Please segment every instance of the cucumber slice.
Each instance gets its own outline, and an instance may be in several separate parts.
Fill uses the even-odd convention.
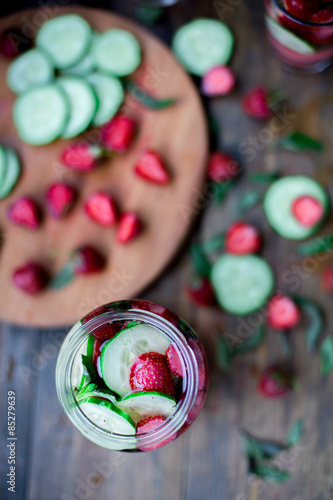
[[[34,48],[24,53],[15,59],[9,66],[7,74],[7,83],[11,90],[16,93],[22,93],[34,86],[44,84],[50,82],[54,77],[54,69],[49,57],[42,49]]]
[[[145,392],[131,393],[117,402],[117,407],[130,414],[134,421],[138,422],[143,416],[161,415],[167,417],[175,410],[176,405],[176,401],[172,396],[156,392],[150,392]]]
[[[218,301],[223,309],[232,314],[239,315],[247,315],[259,309],[265,305],[273,290],[274,284],[274,279],[272,271],[267,262],[258,256],[252,255],[236,256],[228,254],[224,254],[213,264],[211,279]]]
[[[78,63],[86,55],[89,50],[91,45],[93,32],[91,27],[87,21],[81,17],[75,14],[68,14],[62,16],[56,17],[49,20],[43,24],[36,37],[36,42],[37,46],[43,48],[50,56],[56,68],[61,69],[65,69]]]
[[[67,125],[69,113],[69,103],[63,90],[57,84],[47,84],[47,85],[36,87],[19,96],[14,105],[13,114],[15,126],[21,139],[27,143],[34,145],[41,145],[49,143],[62,135]]]
[[[297,36],[293,33],[287,29],[283,27],[270,16],[267,15],[265,16],[267,29],[271,36],[275,39],[282,45],[286,47],[290,50],[297,53],[305,55],[309,55],[315,53],[316,51],[315,47],[310,44]]]
[[[77,77],[65,76],[58,78],[57,82],[66,94],[70,104],[70,111],[69,118],[65,130],[62,134],[62,138],[71,138],[78,135],[87,129],[95,115],[98,103],[97,98],[90,84],[81,78]]]
[[[93,54],[97,68],[102,71],[117,76],[125,76],[133,72],[139,65],[141,61],[141,48],[137,39],[128,31],[119,29],[112,29],[102,33],[94,45]]]
[[[313,197],[319,201],[323,206],[325,210],[324,219],[329,209],[329,198],[325,189],[317,182],[309,177],[298,175],[296,176],[287,176],[275,181],[267,191],[263,202],[263,206],[265,214],[269,223],[278,234],[286,239],[299,240],[307,238],[314,234],[318,229],[322,221],[314,227],[308,228],[300,224],[294,217],[291,211],[291,207],[296,198],[306,195]]]
[[[9,148],[0,148],[5,151],[5,169],[3,178],[0,181],[0,199],[4,198],[11,192],[17,181],[21,173],[21,164],[18,156],[15,151]]]
[[[109,432],[124,435],[135,435],[136,431],[136,427],[131,417],[126,413],[117,407],[111,402],[95,397],[88,397],[78,404],[82,411],[89,419],[92,423]]]
[[[85,77],[92,73],[96,69],[95,64],[95,60],[93,55],[93,51],[95,43],[96,43],[100,33],[94,32],[93,35],[91,47],[89,51],[83,59],[77,64],[63,71],[66,75],[79,76]]]
[[[130,367],[135,358],[140,355],[147,352],[158,352],[164,355],[170,343],[166,336],[151,326],[141,324],[121,331],[114,337],[104,344],[101,352],[100,365],[102,376],[105,383],[110,389],[120,396],[124,396],[131,391],[130,382]]]
[[[91,84],[97,96],[99,102],[97,108],[96,113],[93,119],[92,124],[97,127],[107,123],[116,114],[124,99],[124,92],[122,84],[118,78],[98,72],[95,72],[87,77],[88,82]]]
[[[93,336],[89,336],[87,340],[83,343],[82,347],[78,350],[73,363],[71,375],[71,381],[72,387],[78,389],[76,390],[81,390],[89,381],[84,373],[84,368],[82,362],[82,354],[92,358],[95,338]]]
[[[179,62],[191,73],[195,75],[202,76],[214,66],[227,64],[232,54],[234,42],[234,36],[227,25],[217,20],[205,18],[199,18],[184,25],[177,31],[172,41],[172,49]]]

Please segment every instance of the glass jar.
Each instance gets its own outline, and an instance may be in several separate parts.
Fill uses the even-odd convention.
[[[142,300],[125,300],[104,305],[88,314],[81,320],[75,324],[66,337],[59,353],[56,369],[56,384],[58,396],[64,410],[72,422],[84,436],[93,442],[111,450],[136,451],[148,451],[164,445],[175,439],[189,427],[198,415],[204,403],[208,385],[208,368],[206,356],[202,346],[196,335],[189,325],[183,320],[166,308],[157,304]],[[158,330],[176,347],[182,366],[183,377],[178,381],[177,402],[175,409],[169,417],[157,428],[145,433],[134,435],[117,434],[99,427],[90,420],[81,410],[76,398],[77,390],[73,388],[72,377],[74,361],[88,338],[104,325],[111,325],[115,322],[125,323],[133,321],[148,325]]]

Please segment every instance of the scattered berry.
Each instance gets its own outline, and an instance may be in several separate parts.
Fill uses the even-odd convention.
[[[97,272],[101,270],[105,267],[105,260],[103,256],[92,246],[86,245],[78,248],[74,251],[72,256],[71,261],[73,265],[73,270],[74,274],[78,275],[85,274],[89,274]]]
[[[227,181],[231,180],[237,177],[240,173],[240,167],[239,162],[226,153],[220,152],[214,152],[210,155],[207,172],[209,180],[218,183],[223,183]]]
[[[140,234],[142,227],[140,220],[134,212],[126,212],[121,216],[117,232],[116,240],[120,243],[126,243],[134,238]]]
[[[329,23],[333,22],[333,8],[327,8],[319,11],[312,15],[310,19],[313,23],[321,24],[325,23]]]
[[[324,208],[322,204],[317,199],[310,196],[302,196],[294,200],[291,209],[292,213],[296,220],[302,225],[310,228],[316,225],[323,219],[324,213]]]
[[[126,116],[122,115],[118,115],[112,120],[101,128],[103,144],[109,149],[118,153],[122,153],[127,150],[131,143],[133,139],[135,133],[136,125],[134,121],[130,118]]]
[[[249,91],[243,96],[242,101],[242,108],[245,114],[253,118],[260,120],[266,120],[272,116],[272,110],[270,106],[269,98],[269,94],[267,90],[263,87],[257,86]]]
[[[323,271],[321,283],[321,288],[327,293],[332,293],[333,291],[333,266],[329,266]]]
[[[187,289],[187,293],[193,302],[199,305],[204,306],[208,306],[213,305],[216,303],[214,291],[212,286],[208,278],[204,277],[197,277],[188,285]]]
[[[63,163],[68,167],[78,171],[87,171],[94,170],[97,166],[96,160],[102,157],[103,152],[101,148],[96,145],[92,145],[85,143],[77,143],[66,148],[63,153],[61,158]]]
[[[235,87],[236,81],[234,74],[230,68],[226,66],[216,66],[209,70],[204,76],[201,83],[201,93],[209,97],[212,97],[229,94],[234,87]]]
[[[275,367],[271,367],[262,372],[260,376],[258,386],[258,391],[262,396],[267,398],[280,397],[284,395],[293,387],[294,379],[291,375],[286,373],[285,371]]]
[[[47,193],[47,197],[48,207],[51,214],[56,218],[60,218],[67,214],[73,206],[77,195],[76,190],[71,186],[67,184],[63,183],[59,183],[51,185]]]
[[[173,375],[182,377],[183,375],[183,370],[181,360],[176,347],[171,342],[166,352],[166,357],[168,366],[170,371]]]
[[[43,290],[48,285],[49,277],[47,271],[39,264],[35,262],[30,261],[23,266],[15,270],[12,277],[14,283],[20,288],[27,293],[33,295],[37,294]]]
[[[85,204],[85,209],[90,218],[101,225],[108,227],[114,225],[117,220],[117,212],[115,203],[112,197],[106,193],[102,192],[97,192],[89,197]]]
[[[310,19],[313,14],[318,11],[319,3],[317,0],[283,0],[287,11],[293,16],[298,19],[302,20],[306,20]]]
[[[268,305],[267,320],[271,327],[277,329],[290,329],[296,327],[300,320],[301,314],[299,309],[295,302],[289,297],[284,295],[275,295],[270,301]]]
[[[236,255],[242,255],[250,253],[254,253],[259,251],[261,246],[261,237],[257,229],[253,226],[249,224],[242,222],[236,222],[231,225],[226,234],[225,248],[227,252]]]
[[[141,157],[138,161],[135,167],[135,173],[139,176],[154,183],[161,184],[167,184],[170,179],[169,173],[167,171],[165,166],[160,157],[156,152],[152,151],[146,151]]]
[[[130,385],[132,390],[151,391],[161,392],[167,394],[174,395],[174,387],[172,377],[168,367],[166,357],[160,353],[154,352],[147,352],[137,357],[131,366],[130,371]]]
[[[39,227],[41,222],[41,212],[38,206],[34,200],[28,197],[19,197],[16,201],[10,208],[8,214],[10,220],[14,223],[31,229],[35,229]]]

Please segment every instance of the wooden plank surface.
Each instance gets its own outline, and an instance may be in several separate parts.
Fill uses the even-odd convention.
[[[300,390],[278,401],[263,400],[256,393],[256,371],[282,358],[277,336],[271,331],[263,348],[236,360],[230,373],[224,374],[218,371],[213,360],[217,328],[240,334],[240,321],[213,309],[200,309],[190,303],[182,291],[191,273],[188,255],[188,241],[162,276],[141,297],[161,303],[173,309],[191,323],[202,339],[210,358],[211,382],[206,406],[191,429],[175,442],[162,449],[144,454],[113,453],[98,447],[83,438],[64,415],[56,398],[54,383],[55,345],[64,333],[59,331],[35,331],[3,325],[0,332],[1,406],[1,498],[15,498],[31,500],[81,500],[85,499],[146,500],[293,500],[331,500],[333,496],[333,423],[332,376],[325,380],[320,377],[318,357],[306,354],[303,341],[304,324],[294,333],[295,349],[292,364],[302,385]],[[319,75],[304,77],[286,72],[272,56],[263,33],[262,2],[257,0],[246,2],[224,2],[230,9],[225,18],[236,33],[237,45],[232,65],[238,77],[238,88],[230,97],[210,102],[210,109],[220,124],[219,146],[238,157],[247,171],[268,170],[280,165],[284,172],[303,172],[317,177],[327,183],[332,194],[333,181],[331,176],[332,134],[333,71],[329,70]],[[239,105],[240,94],[256,82],[285,90],[289,97],[289,116],[281,118],[281,133],[297,126],[306,132],[325,138],[326,150],[324,157],[280,153],[274,156],[261,141],[253,160],[239,150],[239,144],[251,137],[264,137],[262,130],[270,125],[257,123],[243,117]],[[291,423],[300,415],[305,418],[306,434],[296,450],[281,457],[280,465],[294,472],[292,479],[281,486],[258,482],[248,476],[238,432],[243,427],[261,436],[283,439]],[[295,254],[294,245],[279,238],[268,228],[260,209],[255,209],[247,218],[262,228],[265,241],[265,255],[276,271],[279,289],[295,292],[283,277],[289,271],[303,270],[302,278],[297,284],[297,293],[316,298],[327,312],[327,331],[331,331],[333,316],[331,297],[319,294],[319,267],[315,272],[304,271],[304,263]],[[7,471],[5,443],[5,410],[6,395],[8,389],[14,389],[17,395],[18,443],[17,496],[6,495],[5,475]],[[232,218],[234,210],[247,187],[243,182],[235,190],[222,208],[208,202],[205,211],[198,219],[193,236],[203,238],[222,230]],[[168,10],[165,18],[155,30],[167,40],[176,26],[196,15],[218,15],[213,5],[203,0],[183,1]],[[133,14],[132,4],[118,1],[113,4],[114,8]],[[27,386],[22,379],[22,366],[33,371]],[[41,355],[40,366],[36,365],[36,352]]]

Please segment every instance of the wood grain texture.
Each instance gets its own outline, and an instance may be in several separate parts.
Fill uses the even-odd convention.
[[[157,276],[175,252],[187,231],[195,214],[193,199],[203,184],[207,151],[206,123],[199,97],[190,79],[162,43],[137,25],[125,19],[103,11],[74,7],[55,9],[56,15],[74,11],[88,19],[94,29],[101,32],[112,27],[128,29],[139,39],[143,50],[143,62],[132,78],[158,98],[175,97],[178,105],[158,111],[147,111],[128,95],[122,109],[138,122],[138,135],[129,151],[117,157],[106,160],[98,171],[87,174],[78,174],[65,168],[59,160],[64,149],[71,141],[58,140],[49,145],[37,147],[21,143],[12,122],[12,107],[15,97],[6,86],[5,77],[8,64],[2,57],[0,63],[0,106],[3,111],[0,121],[0,142],[13,147],[20,155],[23,165],[22,179],[9,197],[0,202],[0,218],[4,241],[1,251],[0,276],[0,318],[15,323],[42,326],[55,326],[73,323],[93,308],[106,302],[132,297]],[[82,244],[92,243],[108,258],[108,264],[103,272],[87,277],[77,279],[60,291],[48,290],[37,297],[31,298],[12,285],[12,271],[32,258],[42,262],[54,275],[64,265],[71,250]],[[19,195],[31,195],[40,205],[45,207],[45,193],[51,184],[62,180],[70,183],[78,189],[80,197],[73,211],[61,221],[45,216],[41,228],[34,232],[15,226],[8,221],[6,215],[8,208]],[[116,244],[115,229],[102,228],[88,218],[83,209],[84,200],[97,190],[108,191],[115,199],[120,211],[136,211],[145,227],[141,236],[126,245]],[[152,149],[159,152],[171,174],[171,182],[166,186],[155,185],[138,178],[133,171],[134,165],[146,149]],[[24,33],[28,26],[37,29],[45,15],[44,9],[16,14],[0,21],[1,30],[13,25],[21,25]],[[100,142],[100,132],[96,128],[79,139]],[[59,252],[55,258],[49,258],[49,250]]]
[[[92,500],[96,499],[139,500],[333,500],[332,455],[333,451],[332,398],[333,384],[332,375],[326,379],[320,378],[318,357],[306,354],[303,340],[305,323],[294,333],[295,351],[291,363],[301,383],[301,389],[280,400],[262,400],[256,392],[257,371],[283,359],[277,335],[270,331],[264,346],[256,352],[238,358],[227,375],[219,371],[214,363],[217,329],[236,334],[241,324],[238,319],[211,308],[199,308],[190,303],[183,290],[191,272],[188,250],[188,241],[161,277],[140,296],[158,302],[174,310],[193,325],[203,342],[210,357],[211,382],[206,405],[195,423],[181,438],[162,449],[141,455],[115,453],[99,448],[82,437],[64,415],[57,400],[53,381],[55,357],[49,360],[38,376],[31,378],[31,388],[23,388],[18,373],[19,364],[32,367],[33,348],[42,354],[53,332],[3,326],[0,335],[1,394],[4,399],[7,389],[16,389],[22,430],[21,464],[18,470],[18,482],[22,498],[29,500]],[[210,101],[209,108],[221,127],[219,147],[234,154],[240,159],[246,171],[270,170],[280,166],[284,172],[304,172],[319,178],[333,193],[332,170],[332,102],[333,74],[332,69],[318,75],[304,77],[286,72],[272,56],[263,34],[262,1],[250,0],[233,7],[237,2],[222,2],[226,9],[224,17],[236,34],[237,44],[232,66],[238,76],[238,87],[230,97]],[[303,131],[325,138],[326,147],[324,156],[284,153],[273,155],[267,146],[260,142],[254,160],[238,150],[240,143],[252,137],[265,137],[261,130],[271,127],[270,122],[261,124],[243,117],[239,104],[240,97],[247,88],[258,83],[285,90],[288,95],[289,110],[294,116],[288,125],[281,124],[280,134],[296,126]],[[292,422],[300,416],[304,417],[306,430],[303,440],[293,453],[283,456],[279,465],[292,471],[292,479],[283,485],[255,482],[248,476],[238,430],[243,427],[261,437],[283,439]],[[259,207],[245,217],[262,229],[265,245],[265,255],[274,267],[279,288],[296,293],[282,278],[286,271],[297,271],[304,263],[295,252],[295,245],[272,234]],[[194,229],[193,239],[204,238],[221,230],[232,220],[235,208],[249,186],[244,180],[231,194],[222,208],[208,202]],[[169,10],[154,31],[169,40],[174,27],[196,15],[218,15],[212,3],[204,0],[184,0]],[[327,317],[326,333],[332,332],[332,297],[321,294],[319,284],[321,267],[298,280],[297,292],[316,299],[324,309]],[[112,6],[129,15],[133,15],[132,3],[118,0]],[[2,447],[1,478],[7,471],[5,452]],[[5,415],[1,406],[1,433],[5,436]],[[7,380],[9,363],[14,356],[17,361],[10,371],[13,377]],[[11,498],[2,483],[1,498]],[[325,226],[328,233],[333,228]]]

